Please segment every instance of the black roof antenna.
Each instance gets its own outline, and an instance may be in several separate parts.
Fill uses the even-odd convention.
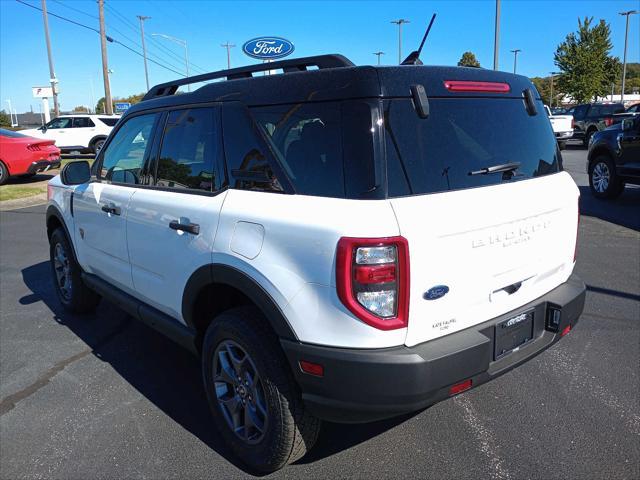
[[[423,65],[422,61],[419,58],[423,47],[428,36],[435,19],[436,15],[435,12],[431,19],[422,41],[418,50],[411,52],[407,57],[400,65]]]

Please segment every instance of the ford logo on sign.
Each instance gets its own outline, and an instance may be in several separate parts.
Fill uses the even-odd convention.
[[[291,54],[294,50],[294,45],[289,41],[283,38],[277,37],[260,37],[247,41],[243,46],[244,53],[253,58],[265,60],[270,60],[282,58]]]

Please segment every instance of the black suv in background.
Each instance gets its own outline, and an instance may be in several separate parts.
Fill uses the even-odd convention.
[[[615,198],[621,194],[626,183],[635,184],[640,184],[640,116],[636,115],[602,131],[595,133],[589,146],[587,170],[589,175],[589,182],[592,193],[598,198]]]
[[[582,139],[584,146],[588,146],[590,138],[596,132],[604,129],[614,123],[612,115],[619,113],[624,113],[625,109],[622,103],[592,103],[588,104],[580,104],[571,108],[564,113],[573,115],[574,119],[574,139]]]

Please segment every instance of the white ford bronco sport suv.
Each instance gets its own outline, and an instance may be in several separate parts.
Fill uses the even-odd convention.
[[[62,115],[55,118],[43,126],[36,129],[21,130],[20,133],[37,138],[56,140],[56,145],[64,153],[75,151],[90,153],[98,153],[109,134],[120,118],[119,116],[113,115],[71,114],[73,115]]]
[[[87,162],[70,163],[50,182],[47,223],[53,279],[60,302],[72,312],[91,312],[103,297],[201,356],[204,386],[218,432],[248,466],[271,472],[301,457],[315,443],[321,419],[339,422],[367,422],[419,410],[490,380],[533,358],[575,327],[584,305],[585,285],[574,274],[579,190],[562,167],[562,158],[539,96],[527,77],[482,69],[420,66],[358,67],[337,54],[255,65],[207,74],[156,86],[123,116],[90,168]],[[174,95],[181,85],[216,80],[190,93]],[[266,69],[284,73],[263,76]]]

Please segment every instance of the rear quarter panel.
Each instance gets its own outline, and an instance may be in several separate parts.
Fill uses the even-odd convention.
[[[367,325],[353,316],[341,303],[337,296],[335,285],[336,242],[343,236],[360,237],[382,237],[398,235],[398,226],[390,204],[386,201],[350,200],[234,190],[230,190],[223,207],[212,262],[227,264],[243,271],[260,284],[279,306],[300,341],[323,345],[359,348],[387,347],[404,344],[406,329],[382,331]]]

